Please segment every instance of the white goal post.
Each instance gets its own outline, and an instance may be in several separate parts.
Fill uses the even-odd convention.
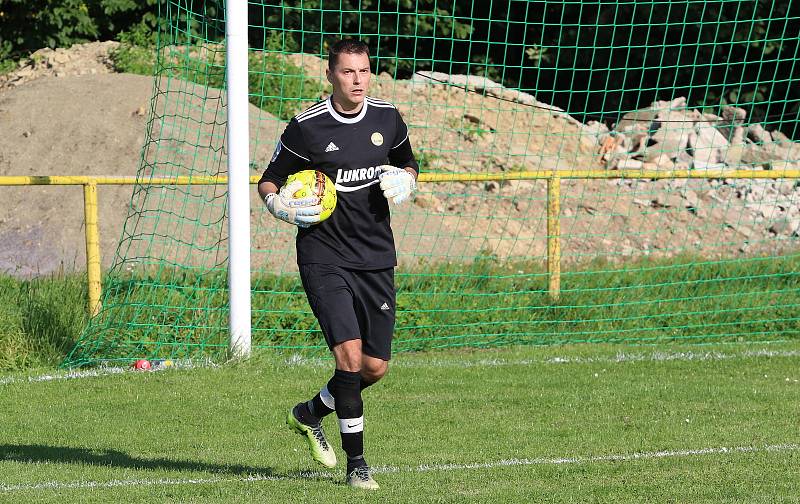
[[[230,309],[229,328],[230,332],[229,349],[232,356],[238,358],[249,357],[251,349],[251,298],[249,156],[248,75],[248,29],[247,0],[227,0],[226,5],[226,57],[227,110],[228,180],[229,239],[228,281]]]

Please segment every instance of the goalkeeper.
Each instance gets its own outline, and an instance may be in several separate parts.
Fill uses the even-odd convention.
[[[371,75],[368,45],[359,40],[340,40],[330,47],[326,76],[333,88],[332,95],[294,117],[283,132],[274,154],[258,185],[258,190],[269,211],[277,218],[299,227],[296,242],[298,267],[307,298],[335,360],[335,369],[332,377],[311,400],[301,402],[292,408],[287,419],[289,427],[306,438],[313,458],[326,467],[335,467],[336,456],[322,429],[321,420],[335,411],[338,418],[343,450],[347,455],[346,483],[354,488],[378,489],[364,457],[363,441],[364,421],[362,391],[379,381],[387,372],[395,320],[394,268],[397,263],[388,202],[398,204],[408,200],[415,189],[418,167],[408,137],[408,129],[397,109],[390,103],[367,96]],[[336,183],[337,207],[327,220],[320,222],[321,208],[315,197],[296,199],[292,196],[298,187],[283,186],[290,175],[307,168],[322,171]]]

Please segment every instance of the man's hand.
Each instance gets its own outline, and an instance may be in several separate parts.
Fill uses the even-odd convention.
[[[273,216],[286,222],[305,228],[309,227],[313,224],[320,222],[320,215],[322,211],[322,207],[319,203],[318,199],[314,196],[303,198],[294,198],[294,193],[303,185],[298,180],[286,186],[282,187],[279,193],[273,193],[267,194],[264,201],[268,209]]]
[[[389,165],[382,165],[377,167],[380,172],[379,176],[380,186],[386,199],[392,201],[397,205],[407,200],[416,188],[416,181],[413,175],[408,171],[404,169]]]

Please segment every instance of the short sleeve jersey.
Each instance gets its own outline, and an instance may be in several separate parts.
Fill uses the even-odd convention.
[[[337,192],[337,207],[327,220],[307,228],[299,228],[296,242],[298,264],[333,264],[352,269],[384,269],[397,265],[394,240],[390,225],[389,205],[380,188],[377,166],[388,164],[402,168],[410,166],[418,171],[408,137],[408,129],[398,111],[391,103],[366,96],[359,114],[347,116],[337,112],[329,98],[314,105],[292,119],[282,135],[271,160],[261,179],[281,187],[292,173],[312,168],[325,173],[335,184]]]

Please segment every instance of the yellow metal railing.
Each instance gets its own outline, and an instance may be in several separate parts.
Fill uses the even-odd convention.
[[[560,231],[560,195],[561,183],[560,178],[552,177],[547,180],[547,252],[548,290],[551,300],[556,301],[560,298],[560,258],[561,254]]]
[[[558,300],[560,294],[561,258],[560,227],[560,199],[562,179],[785,179],[800,179],[800,170],[673,170],[665,171],[643,170],[621,170],[617,171],[601,170],[554,170],[460,174],[421,173],[419,182],[457,182],[523,180],[547,180],[547,268],[549,280],[549,295],[552,300]],[[84,212],[86,251],[86,262],[88,282],[88,312],[92,317],[101,310],[101,273],[97,185],[132,185],[138,183],[144,185],[210,185],[227,184],[227,177],[192,176],[156,177],[139,180],[135,177],[118,176],[0,176],[0,186],[63,185],[82,185],[84,189]],[[259,176],[250,177],[250,184],[258,183]]]
[[[99,236],[98,213],[97,183],[91,182],[84,184],[84,215],[85,227],[86,259],[88,283],[88,295],[89,301],[88,312],[93,318],[100,311],[101,281],[100,246]]]

